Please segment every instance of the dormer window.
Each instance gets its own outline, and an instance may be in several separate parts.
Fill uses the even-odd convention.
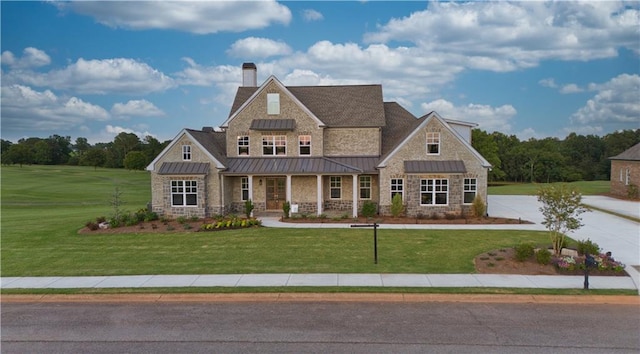
[[[279,93],[268,93],[267,96],[267,114],[272,115],[276,115],[280,114],[280,100]]]
[[[439,155],[440,153],[440,133],[427,133],[426,140],[427,155],[428,154],[435,155]]]
[[[183,160],[186,161],[190,161],[191,159],[191,146],[189,145],[183,145],[182,148],[182,152]]]

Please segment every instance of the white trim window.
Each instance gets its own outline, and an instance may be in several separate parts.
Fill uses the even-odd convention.
[[[249,136],[244,135],[242,136],[238,136],[237,138],[238,156],[248,156],[249,154],[249,145],[250,139],[249,141]]]
[[[626,169],[625,178],[625,185],[630,185],[631,174],[631,170],[628,168]]]
[[[371,199],[371,176],[360,176],[359,179],[359,191],[360,199]]]
[[[182,155],[183,161],[190,161],[192,157],[191,150],[191,145],[182,145]]]
[[[390,184],[391,198],[393,201],[393,197],[397,194],[401,194],[400,195],[403,200],[403,179],[400,179],[402,178],[396,179],[392,178]]]
[[[333,199],[341,199],[341,182],[342,180],[340,176],[330,176],[330,198]]]
[[[197,181],[193,180],[171,180],[171,205],[175,207],[193,206],[197,206]]]
[[[272,115],[276,115],[280,114],[280,97],[279,93],[268,93],[267,96],[267,114]]]
[[[477,179],[475,178],[466,178],[464,179],[463,188],[463,203],[466,204],[472,204],[474,199],[475,199],[477,191]]]
[[[623,180],[623,170],[621,167],[619,170],[619,181],[622,182]]]
[[[311,153],[311,135],[300,135],[298,141],[299,139],[299,155],[310,155]]]
[[[440,153],[440,133],[436,132],[429,132],[427,133],[426,134],[426,144],[427,154],[430,155],[439,155]]]
[[[448,179],[421,179],[420,182],[421,205],[448,205]]]
[[[241,199],[242,201],[246,201],[249,200],[249,178],[247,177],[241,177]]]
[[[286,135],[263,135],[262,137],[263,155],[267,156],[278,155],[282,156],[286,155]]]

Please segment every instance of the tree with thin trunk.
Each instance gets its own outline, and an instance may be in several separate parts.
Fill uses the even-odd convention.
[[[537,200],[543,204],[539,209],[542,213],[544,218],[543,223],[549,231],[554,253],[558,257],[560,254],[565,237],[568,232],[572,232],[582,227],[580,215],[589,210],[581,204],[582,195],[574,188],[570,188],[563,184],[541,188],[537,193]]]

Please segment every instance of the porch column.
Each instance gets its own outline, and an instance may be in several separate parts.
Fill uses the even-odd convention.
[[[250,175],[248,177],[248,199],[252,201],[253,203],[253,177],[254,176]]]
[[[323,197],[322,179],[322,175],[317,175],[317,214],[318,216],[322,214],[323,213],[322,202]]]
[[[290,207],[291,205],[291,199],[292,201],[291,194],[292,190],[291,186],[291,182],[292,176],[290,175],[286,175],[286,200],[289,204]],[[289,210],[289,214],[288,217],[292,216],[291,215],[291,210]]]
[[[352,210],[353,208],[352,214],[354,218],[357,218],[358,214],[358,175],[354,174],[352,177],[353,181],[352,182],[352,205],[353,203]]]

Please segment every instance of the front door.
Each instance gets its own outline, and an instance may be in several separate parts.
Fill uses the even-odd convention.
[[[266,210],[282,210],[283,203],[286,201],[286,178],[266,178]]]

